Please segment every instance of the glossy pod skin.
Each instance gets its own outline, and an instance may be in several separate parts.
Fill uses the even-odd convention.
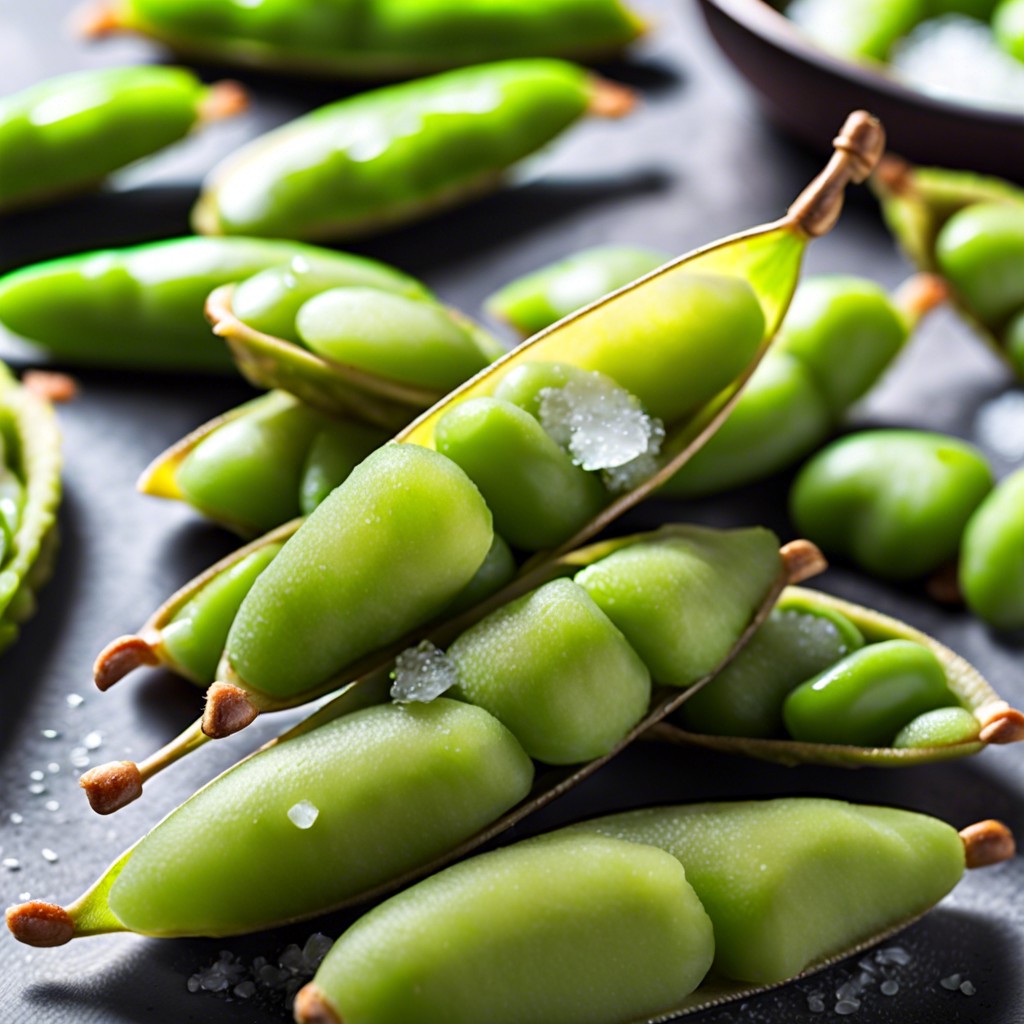
[[[670,255],[645,248],[624,246],[601,246],[584,250],[518,278],[504,286],[485,300],[484,309],[491,317],[510,324],[521,336],[531,336],[567,315],[640,277],[666,262]]]
[[[790,499],[791,516],[797,528],[829,554],[842,555],[878,578],[894,580],[918,579],[956,557],[965,523],[992,487],[992,473],[980,452],[964,442],[944,435],[902,430],[880,430],[848,435],[824,449],[803,467],[793,486]]]
[[[1020,296],[1021,217],[1024,210],[1024,190],[1000,179],[944,169],[915,167],[898,158],[886,156],[872,180],[887,222],[898,242],[917,266],[930,272],[949,272],[955,306],[960,314],[1020,378],[1024,378],[1024,301]]]
[[[1024,627],[1024,470],[1018,470],[1000,483],[980,505],[967,523],[962,542],[959,571],[960,586],[969,608],[985,621],[1000,629],[1018,629]]]
[[[228,372],[232,364],[225,347],[212,338],[202,310],[207,297],[215,288],[250,276],[263,269],[291,262],[296,256],[350,283],[420,295],[424,288],[405,274],[372,260],[296,243],[249,238],[185,238],[64,257],[17,270],[0,278],[0,325],[47,351],[63,363],[127,369]]]
[[[910,812],[830,800],[784,799],[657,808],[595,819],[462,862],[386,901],[355,923],[340,938],[294,1004],[298,1024],[418,1024],[532,1021],[536,1024],[588,1021],[612,1024],[666,1019],[739,998],[857,951],[898,929],[940,900],[959,880],[965,868],[1012,855],[1013,841],[1005,827],[990,821],[960,834],[939,820]],[[682,891],[659,852],[686,870]],[[988,859],[979,855],[987,840],[1001,848]],[[693,890],[710,923],[699,915],[688,893]],[[713,956],[714,975],[702,977]]]
[[[52,408],[48,402],[17,382],[6,367],[0,364],[0,539],[0,652],[17,639],[20,625],[35,612],[35,593],[51,576],[57,541],[57,510],[61,496],[61,455],[59,431]]]
[[[505,168],[547,143],[585,113],[596,89],[584,70],[563,62],[539,59],[502,62],[454,71],[423,80],[369,92],[321,108],[254,141],[214,169],[193,212],[193,226],[202,234],[251,234],[309,239],[354,237],[413,220],[496,185]]]
[[[497,4],[490,0],[425,0],[410,5],[399,0],[339,0],[326,8],[312,0],[297,0],[286,5],[240,6],[225,0],[115,0],[100,7],[87,28],[94,34],[123,30],[146,34],[180,52],[222,62],[315,75],[375,79],[409,77],[480,62],[514,57],[553,56],[584,58],[607,55],[624,47],[644,30],[642,21],[619,0],[520,0],[512,4]]]
[[[186,69],[155,66],[138,66],[78,72],[50,79],[0,100],[0,210],[43,202],[57,196],[89,188],[114,171],[180,140],[204,120],[236,112],[245,106],[245,94],[234,82],[208,87]]]
[[[652,738],[764,759],[789,765],[820,764],[842,767],[901,767],[974,755],[987,745],[1012,743],[1024,740],[1024,714],[1008,705],[968,662],[937,641],[906,624],[869,609],[811,590],[788,588],[780,599],[780,608],[812,618],[785,630],[770,620],[724,672],[685,699],[673,720],[653,727]],[[803,665],[835,685],[835,692],[811,693],[811,717],[822,730],[817,739],[794,740],[782,727],[784,701],[808,676],[801,677]],[[839,735],[844,728],[874,726],[906,698],[910,700],[886,724],[884,736]],[[816,665],[807,655],[816,649],[824,662],[837,640],[828,622],[844,637],[851,651],[829,663]],[[918,703],[921,692],[940,710],[926,711],[927,699]],[[766,653],[773,660],[769,669],[763,669]],[[900,674],[910,675],[908,684],[900,681]],[[720,681],[724,692],[715,693]]]

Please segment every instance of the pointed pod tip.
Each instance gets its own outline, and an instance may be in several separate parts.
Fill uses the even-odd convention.
[[[1015,839],[1009,828],[1003,823],[993,818],[967,826],[958,833],[964,845],[966,868],[973,869],[997,864],[1012,859],[1016,852]]]
[[[92,768],[80,777],[79,784],[84,791],[91,807],[97,814],[106,815],[116,811],[137,799],[142,793],[143,778],[139,767],[132,761],[114,761]]]
[[[804,581],[825,571],[828,566],[825,556],[813,542],[805,539],[798,539],[785,544],[780,551],[787,583],[793,585]]]
[[[18,941],[31,946],[40,947],[51,947],[63,945],[72,939],[75,933],[74,923],[68,912],[58,905],[41,901],[32,901],[7,908],[6,919],[8,928]]]
[[[136,668],[143,666],[154,666],[158,664],[158,659],[150,642],[137,635],[127,635],[115,639],[103,649],[95,661],[93,669],[95,684],[99,690],[105,691]]]
[[[22,383],[25,388],[36,396],[54,404],[63,404],[71,401],[77,396],[78,388],[77,382],[70,375],[53,371],[35,370],[28,370],[22,376]]]
[[[298,1024],[343,1024],[342,1019],[328,1002],[315,982],[310,982],[301,989],[296,995],[294,1003],[294,1016]]]
[[[124,27],[115,4],[105,1],[87,5],[73,15],[72,22],[75,33],[87,39],[101,38],[116,32]]]
[[[205,97],[199,105],[198,120],[204,124],[233,117],[245,111],[249,105],[249,93],[242,84],[234,80],[222,80],[211,85]]]
[[[252,723],[259,714],[258,708],[254,705],[246,691],[233,684],[224,682],[215,682],[207,690],[205,707],[202,722],[202,731],[211,738],[216,739],[224,738],[242,730]]]
[[[1004,745],[1024,740],[1024,713],[1012,707],[1005,705],[997,708],[990,713],[982,723],[979,738],[984,743]]]
[[[637,93],[632,89],[622,84],[594,74],[591,78],[591,92],[587,111],[594,116],[611,119],[617,119],[628,115],[634,110],[638,103]]]

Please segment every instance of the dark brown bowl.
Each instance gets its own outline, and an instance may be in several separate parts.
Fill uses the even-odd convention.
[[[836,57],[819,48],[765,0],[698,0],[711,33],[724,53],[756,90],[767,115],[783,129],[807,144],[819,147],[851,109],[866,108],[885,123],[890,149],[916,162],[988,173],[1024,183],[1024,113],[988,109],[952,99],[938,98],[916,90],[875,69]]]

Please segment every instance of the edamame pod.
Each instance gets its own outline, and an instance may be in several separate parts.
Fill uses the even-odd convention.
[[[900,245],[920,268],[932,272],[948,270],[953,286],[953,301],[959,313],[1020,377],[1024,378],[1024,348],[1014,332],[1014,317],[1024,314],[1019,285],[1024,265],[1020,263],[1021,217],[1024,210],[1024,190],[1000,179],[938,168],[917,168],[898,158],[887,156],[871,180],[890,228]]]
[[[179,52],[207,60],[307,74],[378,80],[413,76],[484,61],[515,57],[550,56],[585,58],[606,55],[621,49],[643,31],[643,21],[619,0],[518,0],[511,4],[482,0],[420,0],[412,4],[398,0],[337,0],[327,7],[312,0],[294,0],[284,5],[243,6],[223,0],[105,0],[93,12],[85,27],[91,36],[126,30],[150,36]]]
[[[788,764],[821,764],[839,767],[898,767],[946,760],[975,754],[991,743],[1002,744],[1024,741],[1024,714],[1008,705],[969,663],[933,638],[896,619],[822,593],[793,587],[784,592],[783,602],[797,601],[805,610],[837,616],[853,624],[867,643],[856,654],[899,640],[931,652],[942,666],[945,686],[951,694],[949,704],[957,704],[974,718],[974,728],[966,728],[961,715],[953,728],[932,727],[913,730],[921,743],[881,746],[861,746],[832,742],[808,742],[780,736],[746,737],[739,735],[718,735],[671,723],[660,723],[651,730],[652,737],[670,742],[703,747]],[[776,719],[780,715],[784,693],[777,693],[774,708]],[[910,727],[914,709],[910,709],[900,726]],[[735,664],[747,661],[747,649],[738,654]]]
[[[667,254],[644,248],[623,246],[601,246],[584,250],[521,277],[504,286],[485,300],[484,308],[489,315],[508,323],[524,336],[533,335],[560,319],[653,270],[670,259]]]
[[[180,140],[200,123],[233,115],[246,107],[246,95],[238,83],[224,82],[209,88],[186,69],[156,66],[137,66],[77,72],[49,79],[0,100],[0,210],[44,202],[59,196],[91,187],[112,172]]]
[[[677,859],[655,847],[581,833],[558,835],[518,844],[468,860],[428,879],[364,916],[336,943],[311,984],[296,998],[297,1021],[357,1024],[475,1024],[480,1021],[496,1024],[619,1024],[655,1016],[687,997],[704,977],[715,951],[711,923]]]
[[[555,60],[534,59],[480,65],[347,98],[308,114],[251,142],[214,169],[193,212],[193,227],[202,234],[246,234],[311,239],[356,237],[419,218],[496,186],[507,167],[545,145],[590,109],[617,116],[628,111],[634,100],[624,88],[592,80],[582,68]]]
[[[186,238],[64,257],[17,270],[0,278],[0,324],[66,363],[140,369],[227,371],[232,363],[224,347],[212,339],[202,311],[207,297],[215,288],[250,276],[267,267],[285,264],[297,257],[331,275],[336,282],[371,286],[404,294],[422,294],[423,287],[403,273],[369,259],[295,243],[246,238],[210,239]]]
[[[854,434],[830,444],[804,466],[794,484],[790,498],[791,515],[798,529],[830,554],[844,555],[873,575],[883,579],[902,580],[922,577],[956,556],[964,526],[993,485],[991,470],[980,452],[959,439],[939,434],[902,430],[876,430]]]
[[[962,541],[959,572],[960,585],[967,603],[972,611],[987,622],[1001,629],[1015,629],[1024,627],[1024,470],[1019,470],[998,484],[996,488],[979,506],[967,523]]]
[[[896,42],[929,15],[928,0],[846,0],[838,7],[833,0],[794,0],[786,6],[786,15],[824,49],[843,56],[868,61],[885,62]]]
[[[996,40],[1005,51],[1024,63],[1024,4],[1019,0],[1000,0],[992,17],[992,27]]]

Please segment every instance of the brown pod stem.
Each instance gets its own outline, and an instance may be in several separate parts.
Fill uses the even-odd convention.
[[[1014,835],[1007,826],[998,820],[990,819],[969,826],[961,830],[959,834],[964,844],[966,868],[973,869],[992,865],[1012,859],[1016,852]]]
[[[632,88],[599,76],[594,75],[590,77],[591,93],[587,109],[591,115],[609,119],[617,119],[628,115],[634,110],[638,102],[637,94]]]
[[[35,370],[28,370],[22,376],[22,385],[30,392],[40,398],[55,404],[63,404],[71,401],[77,396],[78,386],[74,378],[69,375],[53,371]]]
[[[143,776],[138,766],[132,761],[114,761],[93,768],[83,774],[79,780],[79,785],[85,792],[91,808],[98,814],[105,815],[112,813],[132,802],[142,794]]]
[[[327,1002],[318,986],[313,981],[301,988],[296,995],[293,1008],[295,1019],[300,1024],[343,1024],[342,1018],[337,1014],[332,1006]]]
[[[1003,745],[1024,740],[1024,713],[1010,706],[1005,702],[1000,702],[989,709],[986,717],[982,720],[979,738],[982,742]]]
[[[98,656],[93,667],[94,680],[98,690],[105,691],[136,668],[143,666],[156,666],[159,661],[150,642],[138,635],[126,635],[116,639],[107,645]]]
[[[882,156],[885,146],[885,132],[880,122],[866,111],[858,110],[848,116],[839,134],[833,141],[834,152],[827,166],[804,190],[789,208],[788,217],[808,238],[820,237],[832,229],[841,213],[845,188],[850,183],[861,183],[868,177]]]
[[[6,920],[8,928],[19,942],[36,947],[52,947],[65,944],[74,937],[75,929],[74,922],[66,910],[58,905],[41,901],[31,901],[6,909]]]
[[[828,566],[827,560],[819,548],[811,540],[799,539],[785,544],[780,551],[787,583],[793,585],[798,584],[825,571]]]
[[[254,705],[246,691],[234,684],[223,682],[214,682],[207,691],[205,707],[202,722],[202,730],[205,735],[214,739],[224,738],[244,729],[255,720],[260,710]]]
[[[880,160],[874,171],[874,178],[885,191],[898,196],[907,194],[913,191],[913,168],[911,164],[895,154],[887,153]]]
[[[233,80],[223,80],[213,84],[199,105],[198,114],[198,121],[204,124],[232,117],[244,112],[249,107],[249,94],[242,84]]]
[[[101,38],[119,31],[125,28],[123,24],[115,3],[109,2],[101,2],[86,6],[74,15],[74,26],[77,33],[87,39]]]
[[[948,299],[950,295],[950,288],[943,278],[936,274],[922,272],[913,275],[899,286],[894,297],[894,303],[903,313],[911,327],[915,327],[925,316]]]

